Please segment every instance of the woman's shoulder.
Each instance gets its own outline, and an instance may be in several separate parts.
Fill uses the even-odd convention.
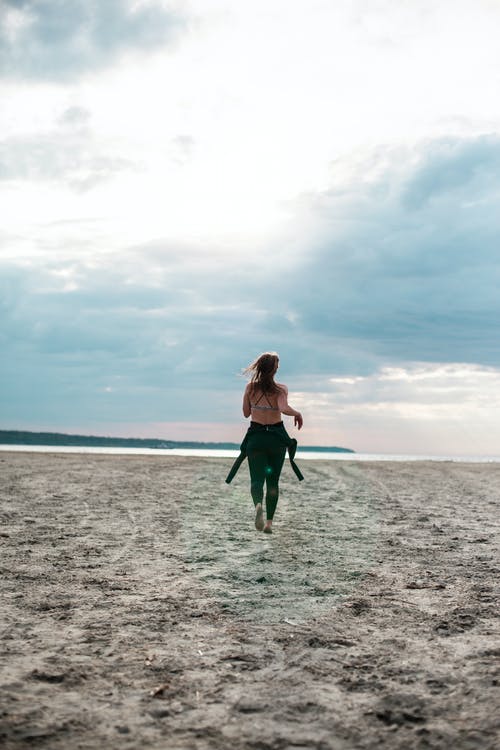
[[[285,384],[276,382],[276,386],[281,389],[285,392],[288,393],[288,388]]]

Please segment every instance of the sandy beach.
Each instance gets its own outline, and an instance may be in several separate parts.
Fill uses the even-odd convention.
[[[4,453],[0,455],[1,635],[0,742],[4,748],[42,747],[56,750],[132,748],[281,750],[375,748],[486,750],[500,744],[499,522],[500,464],[302,461],[305,481],[299,484],[286,465],[272,537],[255,531],[245,464],[230,487],[223,484],[231,459]]]

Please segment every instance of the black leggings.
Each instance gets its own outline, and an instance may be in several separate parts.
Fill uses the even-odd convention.
[[[279,496],[279,488],[278,483],[286,452],[286,448],[277,435],[270,431],[260,430],[249,435],[247,447],[247,455],[250,473],[252,498],[255,505],[263,502],[264,490],[264,481],[266,484],[266,513],[268,521],[273,519]]]

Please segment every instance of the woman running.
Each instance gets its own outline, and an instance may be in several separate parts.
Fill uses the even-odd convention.
[[[302,414],[288,405],[288,390],[286,385],[275,382],[274,377],[279,367],[279,356],[273,352],[267,352],[262,354],[243,371],[252,377],[245,390],[243,400],[243,413],[246,418],[251,417],[250,426],[241,447],[241,453],[226,481],[230,482],[241,462],[247,456],[249,464],[252,497],[256,511],[255,526],[257,530],[272,534],[272,523],[279,496],[279,479],[287,448],[292,466],[298,478],[304,479],[293,460],[295,453],[297,442],[288,435],[281,419],[281,414],[294,416],[294,424],[300,430],[303,424]],[[264,497],[264,482],[266,486],[266,522],[264,523],[263,501]]]

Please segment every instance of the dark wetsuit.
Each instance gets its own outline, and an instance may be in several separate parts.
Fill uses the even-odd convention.
[[[267,425],[252,421],[240,447],[240,453],[227,477],[225,482],[230,483],[244,459],[248,457],[251,483],[251,493],[254,504],[263,503],[264,491],[264,482],[266,486],[266,514],[268,520],[272,520],[275,512],[279,494],[279,479],[287,448],[291,465],[299,480],[304,479],[294,460],[297,445],[297,441],[289,436],[282,421],[273,424]]]

